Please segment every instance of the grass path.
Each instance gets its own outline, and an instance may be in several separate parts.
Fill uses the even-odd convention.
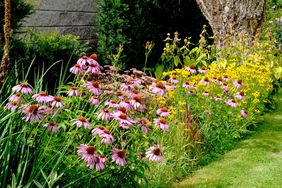
[[[204,187],[213,187],[218,188],[222,187],[243,188],[282,188],[282,93],[280,89],[280,95],[277,96],[276,101],[278,105],[276,110],[263,116],[261,123],[254,134],[249,138],[239,143],[235,149],[227,153],[221,158],[205,167],[194,172],[192,176],[184,181],[174,185],[174,187],[195,187],[199,188]]]

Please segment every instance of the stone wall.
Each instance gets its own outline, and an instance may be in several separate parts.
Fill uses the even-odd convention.
[[[62,34],[72,34],[80,36],[81,40],[95,41],[96,37],[96,27],[97,5],[94,0],[33,0],[37,5],[35,8],[35,13],[28,17],[23,24],[22,30],[24,31],[28,29],[33,28],[41,32],[54,31],[58,31]]]

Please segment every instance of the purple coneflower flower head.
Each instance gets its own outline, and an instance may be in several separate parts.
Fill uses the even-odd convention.
[[[53,101],[51,105],[54,107],[54,106],[58,108],[64,107],[63,106],[63,105],[61,101],[62,101],[62,97],[58,96],[54,96],[56,97],[53,97]]]
[[[240,111],[242,116],[246,118],[248,116],[248,112],[246,110],[242,110]]]
[[[228,90],[228,84],[227,83],[223,83],[222,85],[222,89],[226,90],[227,88]]]
[[[214,100],[219,101],[217,100],[221,100],[223,99],[219,96],[217,94],[214,98]]]
[[[157,94],[161,96],[164,96],[166,93],[164,83],[161,81],[156,82],[158,83],[153,83],[153,84],[149,86],[149,90],[153,93]]]
[[[100,66],[98,62],[92,59],[89,63],[88,67],[86,71],[88,73],[96,74],[100,72]]]
[[[15,111],[19,105],[19,102],[13,101],[11,101],[7,103],[5,107],[7,109],[11,110],[12,112],[16,112]]]
[[[84,72],[80,64],[75,64],[74,66],[70,68],[70,72],[74,74],[83,74]]]
[[[236,88],[242,88],[242,80],[234,80],[233,83]]]
[[[229,90],[227,89],[225,89],[224,92],[224,94],[228,95],[229,94]]]
[[[211,78],[212,83],[213,82],[216,82],[218,80],[216,79],[218,78],[215,77]]]
[[[241,92],[237,92],[234,96],[235,98],[240,99],[238,100],[246,99],[245,93],[242,91]]]
[[[201,68],[197,71],[202,74],[205,74],[206,72],[206,68],[204,67]]]
[[[130,76],[126,76],[125,81],[126,82],[130,84],[139,85],[143,82],[138,78],[133,78]]]
[[[127,110],[126,107],[122,106],[121,105],[118,109],[113,111],[112,114],[113,117],[119,116],[123,113],[126,113]]]
[[[170,78],[169,81],[173,83],[178,83],[180,81],[176,78],[178,77],[173,76],[175,77]]]
[[[130,103],[136,111],[137,110],[143,111],[144,109],[143,105],[141,103],[142,99],[142,95],[138,94],[139,95],[134,96],[132,100],[131,99]]]
[[[124,84],[121,84],[119,89],[123,91],[132,90],[135,88],[131,85],[127,83],[122,83]]]
[[[32,98],[36,100],[38,102],[47,103],[53,101],[53,97],[49,95],[46,94],[46,92],[42,91],[41,92],[32,96]]]
[[[106,108],[104,109],[99,113],[97,118],[103,121],[106,121],[110,119],[111,118],[112,118],[110,111]]]
[[[202,80],[200,81],[206,86],[210,84],[210,82],[208,78],[206,77]]]
[[[94,162],[94,158],[99,155],[97,154],[96,149],[94,146],[89,146],[85,144],[80,144],[80,147],[78,149],[77,154],[82,157],[82,158],[86,163],[91,164]]]
[[[105,165],[105,162],[107,161],[103,160],[103,159],[107,159],[105,157],[102,159],[101,157],[97,156],[95,157],[94,158],[94,162],[96,171],[99,171],[104,169]],[[94,164],[93,167],[92,166],[88,168],[95,167],[94,166]]]
[[[228,76],[226,75],[224,75],[223,78],[224,81],[229,81],[230,80]]]
[[[102,92],[102,90],[101,89],[98,81],[90,81],[92,82],[87,82],[87,85],[86,86],[89,90],[90,91],[96,95],[100,95]]]
[[[145,133],[149,133],[151,131],[149,127],[148,128],[149,122],[146,118],[140,118],[142,119],[136,118],[133,120],[137,123],[137,127],[138,127]]]
[[[208,91],[204,91],[202,94],[205,96],[209,96],[209,92]]]
[[[119,105],[116,100],[110,100],[112,101],[105,102],[105,105],[109,107],[116,108],[120,107],[119,106]]]
[[[113,152],[112,159],[116,164],[117,164],[121,166],[124,166],[126,164],[125,155],[126,155],[125,150],[120,150],[115,148],[113,149],[112,150],[112,154]]]
[[[161,130],[166,131],[167,131],[169,127],[167,123],[165,118],[161,117],[162,118],[154,119],[154,122],[155,126],[159,126]]]
[[[196,74],[197,72],[195,65],[191,65],[190,67],[187,67],[184,69],[188,71],[192,74]]]
[[[237,107],[237,102],[233,99],[229,99],[231,100],[225,101],[226,104],[233,107]]]
[[[72,87],[67,93],[68,96],[79,96],[80,94],[80,93],[77,89],[77,87]]]
[[[164,117],[169,116],[171,112],[169,110],[167,107],[164,107],[159,109],[156,111],[157,116],[158,115]]]
[[[188,82],[186,82],[182,84],[182,87],[187,88],[196,88]]]
[[[23,118],[21,118],[25,121],[33,121],[38,122],[44,119],[44,110],[43,108],[38,106],[39,105],[30,105],[25,107],[23,113],[25,114]]]
[[[195,91],[191,90],[190,89],[187,93],[190,95],[194,95],[195,93]]]
[[[17,93],[9,97],[9,101],[12,102],[14,102],[18,103],[19,99],[20,101],[21,95],[20,93]],[[23,102],[23,98],[22,101],[20,102]]]
[[[58,132],[59,130],[59,129],[56,125],[54,121],[49,121],[51,122],[44,124],[46,125],[42,125],[47,128],[48,128],[48,131],[53,132]]]
[[[22,82],[22,83],[13,87],[12,90],[14,92],[19,92],[23,94],[32,94],[33,91],[32,90],[28,85],[26,82]]]
[[[86,118],[82,116],[77,119],[73,120],[73,123],[78,127],[84,126],[85,129],[89,128],[91,125],[86,119]]]
[[[94,105],[98,105],[100,102],[97,96],[92,96],[89,101],[90,103]]]
[[[131,126],[131,124],[123,123],[118,124],[120,125],[120,127],[126,130],[128,130]]]
[[[173,85],[169,82],[164,82],[164,85],[166,89],[174,90],[176,87],[177,86]]]
[[[91,132],[92,134],[96,135],[100,135],[100,137],[103,133],[104,135],[104,132],[105,128],[101,125],[97,126],[99,127],[93,129]]]
[[[121,113],[119,116],[115,116],[114,118],[119,121],[120,126],[122,124],[126,124],[130,125],[134,122],[128,117],[128,115],[124,113]]]
[[[83,67],[87,67],[91,62],[92,60],[93,62],[93,59],[88,57],[84,55],[83,57],[82,55],[81,59],[80,57],[76,63]]]
[[[119,99],[123,99],[124,92],[121,90],[117,90],[115,94]]]
[[[163,160],[162,154],[162,150],[158,144],[154,144],[154,145],[150,147],[146,153],[146,158],[147,158],[152,161],[158,162],[162,162]]]
[[[102,137],[101,143],[104,143],[108,145],[109,144],[114,141],[114,137],[111,135],[109,130],[104,130],[104,134],[103,132],[100,136]]]
[[[221,86],[223,83],[223,82],[222,78],[218,77],[220,78],[217,78],[216,82],[220,84]]]
[[[123,100],[119,103],[120,108],[121,107],[125,107],[127,109],[125,110],[129,110],[133,109],[133,106],[131,105],[129,100],[127,99],[125,99]]]

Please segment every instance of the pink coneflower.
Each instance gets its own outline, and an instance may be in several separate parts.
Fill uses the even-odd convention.
[[[102,158],[98,156],[95,156],[93,162],[89,164],[89,168],[91,169],[95,167],[93,166],[95,166],[96,171],[99,171],[104,169],[106,160],[104,163],[104,160],[100,159]]]
[[[47,128],[48,128],[48,131],[53,132],[58,132],[59,130],[59,129],[56,125],[54,121],[49,121],[51,122],[44,124],[46,125],[42,125]]]
[[[54,96],[56,97],[53,97],[53,101],[51,105],[54,107],[54,106],[58,108],[64,107],[63,106],[63,105],[61,101],[62,101],[62,97],[58,96]]]
[[[158,144],[154,144],[154,145],[150,147],[148,151],[146,153],[146,158],[147,158],[152,161],[158,162],[162,162],[163,161],[162,152],[162,151],[159,145]]]
[[[48,104],[50,105],[41,106],[41,107],[44,112],[44,114],[48,115],[59,114],[60,113],[58,109],[54,108],[53,108],[52,104]]]
[[[195,91],[191,90],[187,92],[189,95],[194,95],[195,93]]]
[[[195,65],[191,65],[190,67],[187,67],[184,69],[188,71],[192,74],[196,74],[197,72]]]
[[[100,102],[97,96],[92,96],[89,101],[90,103],[94,105],[98,105]]]
[[[180,81],[176,78],[178,77],[173,76],[175,77],[170,78],[169,81],[173,83],[178,83]]]
[[[79,96],[80,94],[80,93],[77,89],[77,87],[72,87],[67,93],[68,96]]]
[[[142,99],[142,95],[139,94],[134,97],[133,98],[130,102],[131,106],[132,105],[135,110],[138,110],[143,111],[144,109],[143,105],[141,103]]]
[[[152,92],[161,96],[164,96],[166,94],[165,87],[163,83],[164,82],[158,81],[157,83],[153,83],[153,84],[149,86],[149,90]]]
[[[205,74],[206,72],[206,68],[204,67],[201,68],[197,71],[202,74]]]
[[[176,87],[177,86],[173,85],[169,82],[164,82],[164,85],[166,89],[174,90]]]
[[[131,126],[131,124],[123,123],[119,123],[120,127],[126,130],[128,130]]]
[[[88,67],[86,71],[88,73],[96,74],[100,72],[100,66],[98,62],[94,60],[91,60],[89,63]]]
[[[164,107],[159,109],[156,111],[157,116],[158,115],[164,117],[169,116],[171,112],[169,110],[167,107]]]
[[[113,111],[112,114],[113,117],[119,116],[123,113],[126,113],[127,110],[126,107],[122,106],[121,105],[118,109]]]
[[[226,75],[224,75],[223,78],[224,81],[229,81],[229,77]]]
[[[136,118],[133,120],[137,123],[137,127],[141,129],[144,133],[149,133],[151,131],[149,127],[148,128],[149,122],[146,118],[140,118],[142,119]]]
[[[115,94],[119,99],[123,99],[124,92],[121,90],[117,90]]]
[[[77,119],[73,120],[73,123],[78,127],[84,126],[85,129],[89,128],[91,125],[86,119],[85,117],[81,116]]]
[[[7,103],[5,107],[13,112],[15,112],[15,111],[17,108],[19,104],[19,103],[15,101],[11,101]]]
[[[112,100],[104,103],[106,104],[104,105],[115,108],[119,107],[119,105],[116,100]]]
[[[208,91],[204,91],[202,94],[205,96],[209,96],[209,92]]]
[[[22,83],[13,87],[12,90],[14,92],[20,92],[24,94],[32,94],[33,91],[32,90],[28,85],[26,82],[22,82]]]
[[[44,109],[43,109],[37,105],[30,105],[25,107],[23,113],[25,114],[23,118],[21,118],[25,121],[33,121],[38,122],[44,119]]]
[[[111,135],[109,130],[104,130],[104,133],[100,134],[101,138],[102,136],[101,143],[109,144],[114,141],[114,137]]]
[[[16,102],[17,104],[21,97],[21,94],[19,93],[17,93],[9,97],[9,101],[12,102]],[[23,100],[22,98],[22,100],[21,103]]]
[[[137,78],[133,78],[130,76],[126,76],[125,81],[126,82],[130,84],[139,85],[142,83],[141,79]]]
[[[74,74],[83,74],[84,72],[80,64],[75,64],[74,66],[70,68],[70,72]]]
[[[165,131],[168,130],[169,127],[167,123],[166,124],[166,119],[162,117],[161,118],[155,119],[154,120],[155,126],[159,126],[161,130]]]
[[[231,100],[225,101],[226,104],[233,107],[237,107],[237,102],[233,99],[229,99]]]
[[[121,166],[124,166],[126,164],[125,155],[126,155],[125,150],[120,150],[115,148],[113,149],[112,150],[113,154],[112,156],[112,160],[117,164]]]
[[[130,125],[134,122],[126,115],[128,114],[122,113],[118,116],[113,117],[120,122],[118,123],[121,124],[126,124]]]
[[[206,86],[210,84],[210,82],[208,78],[206,77],[202,80],[200,81]]]
[[[32,98],[36,100],[38,102],[46,103],[49,102],[53,101],[53,100],[52,96],[46,94],[46,92],[42,91],[41,92],[32,96]]]
[[[219,96],[217,94],[214,98],[214,100],[219,101],[217,100],[221,100],[223,99]]]
[[[84,54],[81,58],[80,57],[76,63],[83,67],[85,66],[85,67],[89,65],[91,62],[92,60],[93,62],[93,59],[88,57],[85,55]]]
[[[125,107],[127,109],[125,110],[129,110],[133,109],[133,106],[131,105],[129,100],[127,99],[125,99],[123,100],[119,103],[120,108],[121,107]]]
[[[216,82],[217,80],[217,78],[216,77],[212,77],[211,80],[211,81]]]
[[[106,121],[110,119],[111,118],[112,118],[110,111],[106,108],[104,109],[98,114],[97,118],[103,120],[101,121]]]
[[[101,125],[97,126],[99,127],[93,129],[91,132],[92,134],[96,135],[100,135],[100,137],[103,133],[104,135],[104,130],[105,128]]]
[[[223,83],[223,82],[222,78],[217,78],[216,82],[222,85]]]
[[[78,149],[77,154],[82,157],[83,160],[87,163],[92,164],[94,160],[95,157],[98,156],[97,151],[96,153],[96,148],[93,146],[89,146],[85,144],[80,144],[80,147]]]
[[[242,110],[240,111],[242,116],[246,118],[248,116],[248,112],[246,110]]]
[[[186,82],[182,84],[182,87],[187,88],[196,88],[188,82]]]
[[[228,84],[227,83],[223,83],[222,85],[222,89],[227,90],[228,88]]]
[[[127,83],[122,83],[124,84],[121,84],[119,89],[123,91],[132,90],[135,88],[131,85]]]
[[[234,96],[235,98],[240,99],[238,100],[246,99],[245,93],[242,91],[241,92],[237,92]]]
[[[234,80],[233,83],[236,88],[242,88],[242,80]]]
[[[100,95],[102,92],[102,90],[101,89],[98,81],[90,81],[92,82],[87,82],[87,85],[86,86],[89,90],[90,91],[96,95]]]

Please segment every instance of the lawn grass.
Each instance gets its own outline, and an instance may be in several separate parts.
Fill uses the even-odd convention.
[[[263,116],[260,121],[260,125],[256,128],[255,133],[247,139],[239,143],[237,147],[209,165],[202,168],[194,172],[191,177],[181,182],[174,185],[174,187],[230,187],[255,188],[259,187],[274,188],[282,188],[282,92],[281,89],[275,100],[278,105],[276,110]]]

